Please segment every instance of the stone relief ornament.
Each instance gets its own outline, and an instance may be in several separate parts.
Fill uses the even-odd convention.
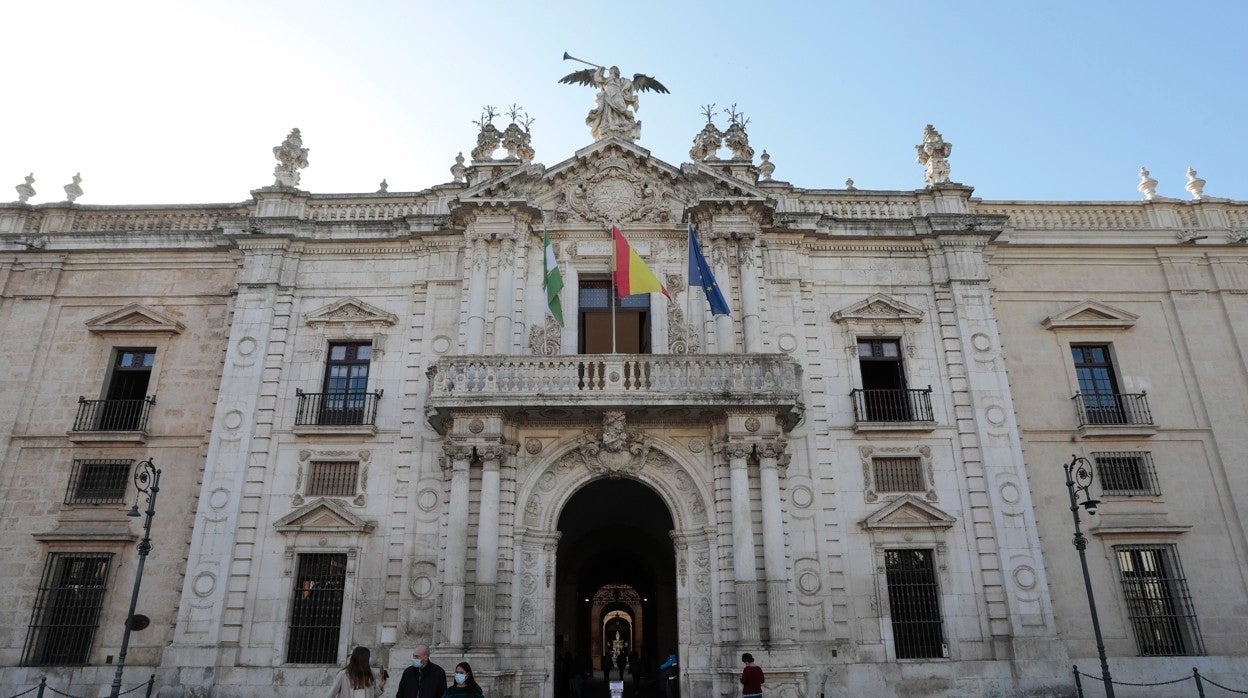
[[[1188,181],[1184,188],[1191,196],[1193,200],[1200,200],[1204,198],[1203,190],[1207,180],[1197,177],[1197,172],[1189,166],[1186,172]]]
[[[692,160],[696,162],[701,162],[718,160],[717,151],[723,144],[724,134],[713,124],[713,118],[717,113],[714,102],[703,107],[702,112],[708,122],[694,138],[692,147],[689,153]]]
[[[511,122],[502,133],[502,144],[508,154],[508,159],[517,159],[525,163],[531,162],[535,154],[534,150],[531,146],[531,138],[530,127],[535,120],[526,113],[517,105],[513,103],[508,112]]]
[[[776,166],[771,162],[769,154],[765,149],[760,156],[760,163],[758,167],[759,176],[762,181],[772,181],[772,176],[775,170]],[[852,180],[847,180],[851,186],[852,189]]]
[[[502,144],[503,134],[491,123],[497,114],[494,106],[486,105],[483,110],[480,120],[472,122],[479,127],[476,147],[471,151],[471,156],[474,161],[492,160],[492,153]]]
[[[525,443],[525,449],[528,454],[533,455],[537,455],[542,451],[543,447],[542,440],[535,438],[528,438]]]
[[[82,179],[80,173],[76,173],[73,177],[71,182],[63,187],[67,197],[67,202],[72,203],[83,194],[83,189],[79,186]]]
[[[558,355],[561,347],[562,329],[553,317],[547,314],[543,325],[530,325],[529,338],[529,347],[532,354],[540,356],[553,356]]]
[[[1136,188],[1144,195],[1145,200],[1153,200],[1156,196],[1156,189],[1159,182],[1151,177],[1148,168],[1141,166],[1139,173],[1140,181]]]
[[[309,149],[303,147],[301,135],[299,128],[294,128],[280,145],[273,147],[273,153],[279,164],[274,169],[275,181],[273,186],[288,187],[297,187],[301,177],[300,170],[309,166],[307,157]]]
[[[466,166],[464,164],[465,160],[461,150],[457,155],[453,164],[450,169],[453,178],[453,182],[457,183],[461,183],[465,182],[465,177],[467,170]]]
[[[558,461],[558,468],[565,469],[575,466],[585,467],[596,475],[605,475],[612,478],[635,476],[646,467],[659,467],[658,463],[661,459],[665,464],[671,459],[660,451],[655,450],[649,439],[627,431],[624,411],[608,410],[603,415],[603,430],[596,437],[587,434],[579,439],[577,445]]]
[[[915,146],[917,155],[917,162],[925,166],[925,180],[928,185],[944,184],[950,182],[950,166],[947,159],[951,153],[952,147],[931,124],[926,124],[924,131],[923,142]]]
[[[670,217],[670,211],[665,204],[665,195],[648,179],[636,173],[623,157],[612,156],[602,160],[597,172],[585,178],[569,183],[564,189],[564,200],[571,211],[582,220],[609,223],[633,221],[666,222]]]
[[[733,160],[752,160],[755,151],[749,144],[746,128],[750,120],[741,112],[737,111],[737,106],[735,102],[729,109],[730,126],[724,133],[725,144],[731,151]]]
[[[685,322],[683,311],[675,303],[668,303],[668,332],[669,352],[673,354],[696,354],[700,352],[700,340],[697,329],[694,325]]]
[[[26,203],[28,199],[34,196],[36,192],[33,186],[35,179],[32,172],[24,178],[24,183],[20,184],[15,187],[19,197],[18,203]]]
[[[564,59],[584,63],[593,67],[571,73],[559,80],[561,84],[592,86],[598,88],[594,106],[586,118],[586,124],[590,126],[592,136],[595,141],[614,136],[633,142],[639,138],[641,122],[635,119],[633,112],[640,108],[636,92],[649,90],[666,94],[670,91],[654,78],[640,73],[635,73],[631,79],[622,76],[617,66],[605,67],[577,59],[565,53]]]

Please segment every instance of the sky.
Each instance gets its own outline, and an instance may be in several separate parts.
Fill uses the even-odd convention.
[[[0,63],[9,68],[0,113],[0,201],[17,199],[13,187],[33,171],[37,204],[65,200],[63,186],[81,172],[82,204],[238,203],[273,181],[273,148],[296,126],[311,153],[299,188],[316,193],[373,192],[384,177],[391,192],[420,190],[448,181],[456,152],[472,150],[482,107],[520,105],[531,118],[536,161],[551,167],[592,142],[584,119],[593,102],[593,88],[558,84],[559,78],[585,66],[560,59],[565,51],[584,60],[654,76],[672,92],[640,94],[641,146],[671,164],[686,162],[693,137],[705,123],[701,105],[736,106],[747,116],[751,146],[770,153],[777,178],[805,188],[841,188],[851,176],[859,189],[913,190],[925,184],[913,150],[929,122],[952,144],[952,177],[988,200],[1140,200],[1138,168],[1148,166],[1161,195],[1187,199],[1185,169],[1196,167],[1208,195],[1248,200],[1248,50],[1241,34],[1248,23],[1248,3],[1240,2],[789,2],[368,2],[233,2],[42,2],[6,0],[0,4]]]

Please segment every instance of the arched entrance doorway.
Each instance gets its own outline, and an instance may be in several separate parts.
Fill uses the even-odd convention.
[[[556,653],[563,657],[570,652],[581,666],[590,666],[600,680],[605,656],[610,656],[614,665],[619,654],[637,653],[643,660],[644,674],[654,676],[654,667],[678,641],[675,551],[670,533],[674,529],[672,514],[655,491],[635,480],[602,478],[585,485],[568,500],[558,520],[560,536],[557,552],[555,639]],[[555,696],[564,695],[558,685]]]

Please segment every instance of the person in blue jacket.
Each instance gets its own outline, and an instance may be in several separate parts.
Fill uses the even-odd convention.
[[[666,661],[661,664],[659,668],[663,677],[664,690],[666,698],[676,698],[679,690],[678,685],[678,677],[679,675],[676,651],[674,648],[669,651],[669,655]]]

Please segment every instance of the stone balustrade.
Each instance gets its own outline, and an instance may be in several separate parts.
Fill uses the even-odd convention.
[[[554,409],[566,416],[568,409],[592,410],[635,407],[676,408],[687,414],[689,409],[736,407],[775,407],[790,426],[801,417],[801,366],[787,355],[680,355],[614,354],[610,355],[575,355],[550,357],[487,355],[458,356],[439,359],[429,369],[428,413],[431,425],[442,431],[452,410],[484,408],[518,412],[540,403],[544,411]]]

